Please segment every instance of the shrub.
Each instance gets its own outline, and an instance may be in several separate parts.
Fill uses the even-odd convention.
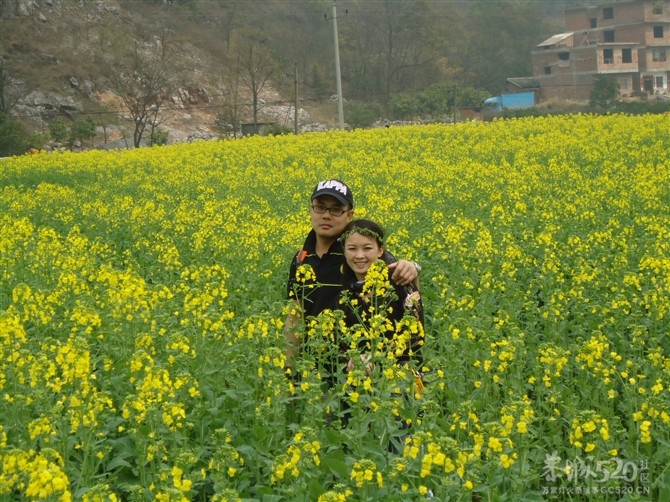
[[[376,104],[349,102],[346,105],[346,122],[353,128],[366,128],[371,127],[381,114],[380,106]]]
[[[590,97],[590,102],[591,106],[599,108],[608,109],[614,104],[617,98],[619,90],[619,85],[614,77],[606,75],[600,75],[596,80],[593,86]]]
[[[151,131],[149,139],[149,146],[159,146],[167,144],[169,133],[168,131],[155,129]]]
[[[290,134],[294,131],[291,128],[285,125],[279,124],[269,124],[265,129],[266,135],[271,136],[276,136]]]
[[[0,112],[0,157],[24,154],[30,147],[28,136],[23,126],[19,123],[8,118],[4,113]]]
[[[68,139],[69,135],[68,127],[61,118],[57,118],[49,123],[49,130],[50,136],[53,141],[57,143],[64,143]]]

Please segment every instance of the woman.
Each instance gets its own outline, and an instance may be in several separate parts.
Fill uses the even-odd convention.
[[[347,335],[340,342],[340,353],[357,348],[362,352],[361,359],[370,371],[372,367],[372,356],[376,360],[385,359],[392,363],[404,364],[411,363],[414,368],[420,369],[422,363],[420,352],[424,337],[424,318],[421,298],[417,284],[413,282],[405,286],[400,286],[388,280],[388,271],[385,261],[393,258],[384,251],[384,230],[377,224],[365,218],[351,221],[345,228],[341,237],[345,260],[343,268],[343,280],[344,290],[339,301],[344,312]],[[350,358],[347,366],[350,371],[354,363]]]

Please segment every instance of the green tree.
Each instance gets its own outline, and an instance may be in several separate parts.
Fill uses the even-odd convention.
[[[369,127],[380,117],[381,111],[379,105],[367,103],[347,102],[345,106],[345,115],[347,118],[347,123],[353,128],[365,128]]]
[[[149,139],[149,146],[161,146],[167,144],[169,133],[168,131],[153,128],[151,132]]]
[[[418,108],[417,98],[413,95],[409,93],[399,93],[392,96],[390,102],[390,118],[404,120],[414,117],[417,114]]]
[[[608,109],[616,102],[619,91],[619,85],[615,77],[607,75],[599,75],[593,85],[590,96],[590,104],[594,107],[604,109]]]
[[[266,136],[277,136],[290,134],[294,131],[290,127],[280,124],[271,124],[266,127],[265,132]]]
[[[53,141],[57,143],[65,143],[68,139],[70,135],[68,126],[65,123],[60,117],[58,117],[51,121],[48,126],[50,136]]]
[[[418,97],[419,108],[421,115],[430,116],[434,118],[451,114],[454,102],[455,85],[443,84],[434,84],[420,93]]]
[[[456,97],[457,101],[456,106],[460,108],[477,108],[481,106],[483,101],[489,96],[489,93],[483,90],[471,87],[459,87],[456,91]]]
[[[27,133],[21,124],[9,118],[4,112],[0,111],[0,157],[20,155],[28,151],[30,147],[30,140]]]
[[[84,141],[94,138],[96,134],[96,125],[94,121],[91,117],[86,117],[85,119],[76,121],[71,125],[68,140],[69,148],[72,149],[77,141],[80,143],[80,148],[83,148]]]

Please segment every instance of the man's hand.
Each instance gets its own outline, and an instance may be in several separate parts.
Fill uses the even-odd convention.
[[[397,284],[403,286],[410,284],[418,278],[419,273],[415,263],[405,260],[400,260],[396,262],[389,264],[388,267],[392,274],[391,279]]]

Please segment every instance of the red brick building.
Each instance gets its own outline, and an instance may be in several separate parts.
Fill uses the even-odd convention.
[[[670,1],[661,0],[612,2],[569,9],[565,11],[565,32],[552,36],[540,44],[532,53],[533,76],[538,85],[538,99],[543,101],[555,98],[582,101],[588,101],[593,83],[599,75],[611,75],[617,79],[622,97],[637,95],[666,95],[670,93],[669,81],[670,71]]]

